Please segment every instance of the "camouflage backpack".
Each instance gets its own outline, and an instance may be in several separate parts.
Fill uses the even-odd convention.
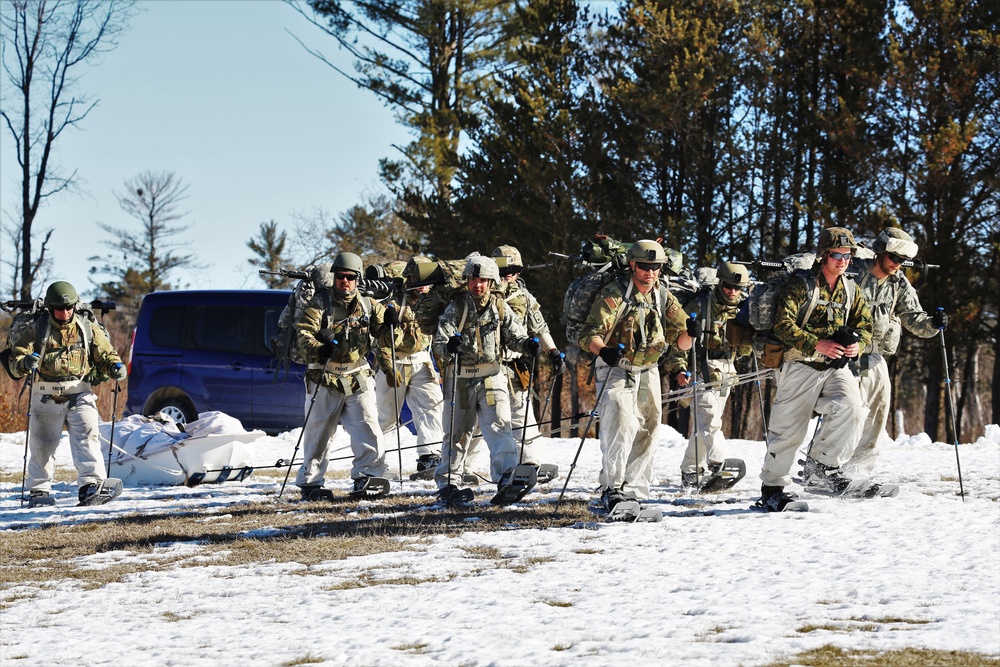
[[[584,242],[580,254],[581,262],[591,267],[590,271],[572,281],[567,289],[564,299],[561,321],[565,328],[567,343],[567,352],[571,358],[578,354],[589,358],[593,356],[581,350],[577,343],[583,327],[589,315],[595,299],[602,289],[616,279],[624,275],[628,266],[627,253],[632,244],[619,242],[603,234],[599,234]]]
[[[270,347],[273,355],[278,361],[277,371],[285,369],[286,377],[292,363],[303,364],[307,363],[298,354],[297,336],[294,325],[318,290],[325,292],[332,284],[332,277],[328,270],[310,264],[303,271],[308,277],[300,279],[293,289],[286,304],[279,317],[276,332],[270,341]],[[276,371],[274,378],[276,382],[278,375]]]
[[[48,312],[42,299],[37,299],[32,302],[5,302],[4,310],[18,310],[11,322],[5,347],[0,353],[0,362],[8,376],[14,380],[22,379],[15,376],[10,365],[10,358],[13,346],[26,330],[33,327],[35,331],[36,348],[40,348],[42,342],[48,337]],[[110,341],[110,334],[96,316],[90,305],[81,302],[75,306],[75,317],[80,325],[83,336],[81,344],[84,349],[89,348],[93,338],[93,326],[99,327]],[[83,379],[93,386],[109,380],[111,376],[98,371],[92,364]]]

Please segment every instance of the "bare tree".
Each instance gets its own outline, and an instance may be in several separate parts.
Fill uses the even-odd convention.
[[[54,144],[65,129],[79,125],[98,102],[76,91],[81,65],[92,63],[102,53],[115,48],[117,38],[126,27],[134,8],[134,0],[107,0],[100,2],[85,0],[4,0],[0,5],[0,24],[4,37],[1,58],[5,78],[15,92],[16,104],[5,104],[0,113],[16,144],[21,172],[20,283],[21,298],[29,298],[42,263],[32,256],[32,229],[42,201],[73,186],[76,175],[75,170],[67,174],[59,170],[52,160]]]
[[[91,268],[91,274],[103,273],[115,276],[118,280],[100,284],[101,289],[110,296],[128,303],[139,300],[146,293],[171,288],[168,275],[176,268],[197,268],[193,254],[178,254],[174,252],[190,243],[171,240],[192,225],[176,226],[171,225],[188,214],[179,210],[179,204],[184,200],[188,188],[171,172],[146,172],[125,181],[125,190],[121,193],[115,193],[120,206],[127,214],[141,222],[142,234],[135,234],[132,230],[99,224],[101,228],[112,236],[113,240],[103,242],[107,247],[121,251],[122,263]],[[107,257],[91,257],[91,261],[107,261]]]

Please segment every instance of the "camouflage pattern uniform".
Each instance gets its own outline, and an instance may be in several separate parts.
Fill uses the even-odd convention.
[[[28,445],[30,457],[27,472],[26,486],[30,491],[50,493],[54,472],[54,456],[65,424],[70,443],[73,461],[78,473],[77,483],[81,488],[89,484],[99,484],[107,477],[98,428],[99,416],[96,397],[90,384],[84,380],[92,368],[109,376],[121,361],[102,327],[91,324],[91,342],[86,348],[81,315],[75,312],[73,319],[63,324],[49,315],[47,336],[39,343],[35,326],[27,327],[13,344],[11,354],[12,369],[19,369],[25,357],[37,352],[40,356],[37,378],[31,392],[29,441]]]
[[[592,338],[600,338],[609,346],[624,345],[622,360],[618,366],[610,367],[600,358],[595,360],[595,370],[601,402],[597,407],[601,416],[599,430],[602,454],[601,487],[605,489],[623,489],[625,485],[641,499],[648,498],[654,462],[653,432],[661,422],[661,394],[658,360],[668,345],[673,345],[686,327],[686,318],[681,306],[674,295],[658,286],[645,295],[632,287],[631,272],[613,281],[598,293],[577,343],[587,353]]]
[[[863,349],[870,343],[872,332],[871,313],[860,289],[856,289],[849,312],[844,312],[847,293],[844,283],[850,277],[840,276],[832,292],[821,274],[821,263],[816,263],[809,277],[789,279],[779,294],[774,317],[774,334],[785,346],[784,362],[776,375],[777,392],[774,399],[769,427],[770,437],[761,476],[763,484],[770,487],[785,487],[791,483],[790,473],[797,451],[805,438],[814,411],[823,416],[823,424],[811,448],[810,457],[825,465],[839,468],[851,457],[861,433],[863,409],[857,380],[849,367],[831,368],[829,358],[815,350],[818,340],[830,338],[838,328],[845,325],[858,331],[861,336],[858,348]],[[807,322],[800,327],[797,322],[802,307],[811,301],[815,285],[819,285],[819,299]]]
[[[329,445],[341,422],[350,436],[351,448],[354,456],[351,475],[354,480],[367,476],[383,477],[386,472],[382,432],[379,426],[373,379],[374,372],[366,359],[376,337],[384,345],[390,344],[388,327],[384,325],[385,307],[369,297],[359,295],[356,288],[346,297],[339,296],[334,289],[319,289],[296,323],[299,353],[308,363],[306,374],[306,412],[315,394],[315,403],[304,427],[304,461],[297,474],[296,483],[299,487],[322,487],[328,463]],[[322,357],[323,342],[316,337],[322,328],[332,331],[337,341],[329,360]]]
[[[704,334],[696,351],[699,368],[692,372],[699,383],[721,383],[716,386],[698,391],[696,409],[696,421],[701,433],[692,433],[681,463],[681,473],[707,473],[713,465],[720,464],[725,460],[724,437],[721,432],[723,415],[730,392],[737,380],[735,357],[752,355],[752,346],[749,342],[735,346],[730,341],[730,327],[738,327],[734,320],[746,293],[741,293],[736,304],[726,304],[719,286],[700,292],[685,308],[685,312],[696,312],[704,323]],[[672,348],[665,367],[672,375],[689,370],[689,353]],[[681,403],[690,408],[691,399],[684,399]]]
[[[439,489],[461,480],[463,472],[467,469],[468,445],[477,423],[490,450],[492,481],[499,482],[504,473],[518,464],[517,444],[512,434],[509,383],[502,369],[502,348],[520,349],[528,338],[512,309],[501,303],[504,298],[497,292],[491,292],[483,309],[478,308],[473,298],[466,290],[457,294],[441,316],[433,342],[433,348],[444,376],[445,391],[455,391],[455,397],[445,401],[442,460],[435,477]],[[456,334],[461,334],[461,346],[458,353],[459,375],[456,383],[454,362],[446,348],[449,339]]]
[[[895,355],[898,348],[902,326],[915,335],[925,338],[935,337],[939,330],[932,325],[932,318],[921,306],[916,291],[901,272],[891,275],[880,281],[871,273],[873,260],[855,260],[860,276],[860,287],[869,306],[873,321],[872,340],[858,360],[862,401],[869,407],[858,446],[847,465],[867,477],[873,472],[878,454],[878,443],[888,418],[891,390],[886,357]]]
[[[379,346],[377,353],[377,360],[380,370],[376,377],[376,393],[380,427],[386,437],[399,426],[399,411],[405,399],[410,408],[417,433],[417,456],[438,456],[443,435],[442,428],[443,399],[439,376],[430,356],[432,336],[424,332],[416,318],[414,308],[421,295],[409,291],[398,309],[399,321],[399,342],[395,350],[395,372],[397,379],[394,387],[390,387],[386,379],[392,368],[392,351],[388,345]]]

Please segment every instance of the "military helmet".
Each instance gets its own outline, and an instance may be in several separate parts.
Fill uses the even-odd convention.
[[[665,248],[664,250],[667,258],[663,268],[663,270],[671,276],[679,276],[683,266],[683,255],[678,251],[672,248]]]
[[[44,300],[44,304],[46,308],[61,307],[75,307],[79,301],[79,297],[77,291],[71,283],[64,281],[55,281],[47,288]]]
[[[823,229],[820,234],[819,241],[819,249],[821,253],[831,249],[844,247],[854,249],[858,248],[853,235],[848,229],[841,227],[829,227]]]
[[[364,270],[363,262],[359,256],[353,253],[347,252],[341,252],[335,258],[331,267],[331,272],[335,272],[338,270],[351,271],[356,273],[359,277],[363,274]]]
[[[519,270],[523,268],[523,264],[520,252],[515,247],[508,245],[501,245],[494,250],[492,254],[492,258],[506,258],[506,263],[509,270],[515,269]]]
[[[403,278],[409,283],[421,283],[433,280],[437,278],[443,278],[443,274],[438,263],[428,257],[421,255],[415,255],[408,260],[402,274]]]
[[[749,272],[746,266],[729,262],[722,264],[718,270],[717,274],[720,286],[744,288],[750,285],[750,279]]]
[[[475,255],[468,258],[466,265],[463,271],[463,277],[467,279],[472,277],[488,279],[499,283],[500,279],[499,269],[496,261],[492,258],[479,255]]]
[[[876,254],[889,253],[893,253],[907,259],[911,259],[915,258],[918,252],[918,247],[911,236],[903,230],[897,228],[889,227],[880,232],[873,245],[873,249]]]
[[[628,252],[628,261],[655,263],[663,264],[667,262],[666,254],[663,248],[658,242],[651,240],[640,240],[633,243]]]

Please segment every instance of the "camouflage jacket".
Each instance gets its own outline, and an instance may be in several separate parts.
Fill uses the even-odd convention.
[[[684,305],[685,313],[696,312],[704,325],[704,335],[699,342],[700,346],[698,353],[702,359],[732,359],[737,356],[747,356],[753,353],[752,345],[748,344],[733,346],[727,333],[728,326],[737,324],[733,320],[740,308],[740,304],[730,305],[724,303],[717,287],[700,291],[691,301]],[[689,369],[689,351],[680,350],[676,347],[671,347],[665,366],[668,371],[674,374]],[[740,298],[741,303],[746,297],[745,293]],[[709,374],[702,372],[705,378]]]
[[[433,340],[433,348],[442,371],[447,368],[450,355],[446,349],[447,342],[455,333],[460,333],[462,341],[459,351],[459,363],[462,367],[502,361],[503,348],[520,350],[528,337],[523,326],[517,319],[513,310],[504,303],[502,294],[495,291],[490,294],[486,307],[481,311],[477,308],[471,295],[464,289],[451,302],[440,317],[438,327]]]
[[[41,356],[38,368],[39,377],[46,381],[65,381],[85,378],[92,367],[109,376],[114,366],[122,361],[113,348],[107,335],[101,326],[91,325],[92,334],[89,349],[85,349],[85,339],[81,315],[76,313],[72,322],[60,324],[50,316],[48,320],[47,337],[41,341],[36,340],[37,334],[35,326],[27,327],[13,344],[11,352],[11,366],[16,372],[25,356],[38,352]]]
[[[527,289],[523,282],[519,278],[513,282],[502,282],[499,290],[504,296],[505,303],[514,311],[515,318],[525,329],[528,337],[537,337],[541,339],[549,334],[549,329],[537,300]],[[504,349],[504,358],[508,360],[520,357],[522,352]]]
[[[686,329],[686,319],[683,309],[675,296],[666,290],[658,287],[644,295],[634,288],[628,289],[632,279],[629,273],[609,283],[599,292],[577,342],[582,349],[588,352],[591,339],[595,337],[602,339],[608,345],[624,345],[623,359],[636,366],[648,366],[656,363],[667,346],[675,344],[678,338]]]
[[[395,355],[397,359],[428,349],[432,340],[432,335],[426,334],[417,319],[417,315],[414,308],[422,295],[411,293],[406,295],[402,306],[398,309],[399,323],[397,327]],[[393,351],[389,345],[384,344],[381,339],[375,356],[380,368],[385,369],[391,368]]]
[[[832,292],[823,278],[818,264],[804,276],[794,276],[786,282],[779,293],[774,315],[774,334],[787,348],[796,350],[806,357],[816,355],[815,346],[819,340],[828,339],[842,326],[848,326],[858,331],[861,337],[859,348],[864,350],[872,339],[872,316],[861,289],[855,289],[853,302],[848,313],[844,305],[847,299],[847,291],[844,281],[854,279],[841,275]],[[814,288],[819,285],[819,298],[807,321],[799,326],[800,309],[806,307],[812,299]],[[824,355],[820,355],[810,363],[824,363],[828,360]]]
[[[295,324],[298,337],[299,354],[309,364],[323,364],[328,361],[320,355],[324,343],[316,337],[323,328],[331,330],[337,341],[329,361],[340,364],[351,364],[363,360],[376,342],[383,345],[391,344],[389,328],[384,322],[385,306],[369,297],[359,295],[356,291],[346,299],[337,295],[333,290],[322,289],[317,291]],[[322,368],[310,368],[305,375],[309,380],[328,387],[333,381]],[[397,330],[397,339],[401,336]]]
[[[870,272],[873,260],[861,260],[857,262],[861,271],[860,286],[870,309],[873,321],[873,331],[871,343],[864,351],[869,353],[876,351],[885,356],[893,356],[898,348],[902,326],[915,335],[925,338],[936,336],[939,331],[932,324],[932,318],[921,306],[916,291],[901,271],[880,281]]]

